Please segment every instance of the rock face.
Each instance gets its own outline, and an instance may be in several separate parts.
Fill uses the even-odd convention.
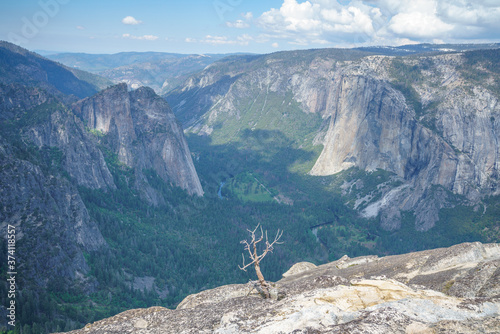
[[[388,83],[365,76],[346,74],[334,79],[339,86],[335,88],[336,103],[327,134],[325,140],[325,147],[311,172],[315,175],[322,175],[336,173],[354,166],[358,166],[363,169],[374,170],[378,168],[395,170],[403,176],[405,169],[405,160],[401,157],[409,157],[411,150],[411,128],[417,127],[413,120],[414,114],[406,108],[404,97],[391,87]]]
[[[86,131],[81,121],[70,112],[66,107],[57,104],[54,106],[47,106],[52,112],[45,122],[34,125],[25,133],[26,137],[39,148],[48,147],[56,147],[60,149],[63,154],[63,159],[62,166],[77,183],[78,185],[94,189],[115,189],[116,187],[103,155],[97,146],[96,141],[92,138],[91,134]]]
[[[54,172],[37,162],[19,158],[19,148],[13,146],[0,135],[0,222],[0,231],[6,231],[8,225],[16,226],[18,246],[16,252],[17,259],[22,265],[23,274],[19,283],[25,288],[46,289],[49,284],[69,286],[78,285],[85,291],[92,291],[93,279],[87,276],[90,269],[84,257],[84,253],[105,249],[107,245],[95,222],[91,218],[75,186],[66,178]],[[43,156],[50,153],[44,151]]]
[[[494,84],[496,70],[489,70],[500,52],[496,50],[483,57],[481,65],[469,61],[480,53],[466,53],[413,57],[368,56],[350,51],[326,50],[313,50],[241,58],[213,64],[167,96],[178,116],[191,132],[210,136],[215,142],[223,135],[224,140],[237,142],[243,129],[262,129],[278,131],[295,140],[297,147],[322,144],[323,148],[309,174],[320,176],[333,175],[353,167],[369,172],[381,169],[394,173],[393,182],[399,186],[383,187],[360,210],[364,217],[379,217],[383,227],[389,230],[399,229],[401,221],[401,212],[413,212],[416,217],[416,229],[422,231],[429,230],[437,222],[440,209],[453,206],[450,194],[462,195],[470,206],[476,204],[486,196],[500,194],[499,180],[500,156],[500,109],[498,90]],[[485,77],[483,81],[475,80],[474,75]],[[314,115],[320,117],[324,122],[318,122]]]
[[[404,187],[393,189],[378,204],[378,208],[372,212],[373,206],[364,213],[368,216],[384,211],[386,228],[391,229],[397,227],[397,222],[390,219],[395,205],[402,211],[415,209],[417,230],[427,230],[434,225],[440,208],[446,206],[446,201],[431,195],[430,186],[441,186],[447,190],[464,196],[474,203],[486,194],[495,195],[499,193],[497,174],[500,158],[498,140],[498,124],[494,120],[500,113],[497,97],[481,87],[474,87],[472,92],[465,92],[468,86],[463,83],[456,68],[463,60],[461,55],[427,57],[419,61],[431,63],[436,72],[422,71],[422,85],[414,85],[421,90],[423,103],[437,103],[430,112],[422,111],[423,115],[417,115],[401,93],[388,83],[381,67],[390,65],[390,60],[383,58],[368,60],[354,65],[357,73],[353,75],[354,69],[347,65],[334,80],[337,85],[334,89],[336,97],[328,130],[324,140],[324,149],[310,173],[314,175],[328,175],[356,166],[368,171],[373,171],[379,168],[393,172],[405,181]],[[380,67],[373,68],[372,63],[380,63]]]
[[[136,173],[142,173],[142,169],[153,168],[160,177],[186,190],[191,194],[203,195],[203,191],[192,161],[191,155],[182,131],[167,103],[155,94],[152,89],[143,87],[129,93],[126,84],[119,84],[101,92],[95,96],[82,100],[73,106],[74,111],[90,129],[96,130],[105,135],[112,149],[117,155],[121,163],[136,169]]]
[[[183,133],[167,104],[150,89],[142,88],[129,93],[125,85],[117,86],[71,106],[79,97],[83,98],[96,93],[95,87],[79,79],[64,67],[9,43],[0,42],[0,231],[6,236],[7,225],[16,226],[16,256],[22,275],[18,276],[18,289],[25,296],[31,294],[35,300],[41,292],[67,291],[74,288],[78,293],[89,294],[96,290],[97,281],[90,271],[87,254],[108,251],[108,246],[95,221],[91,218],[82,198],[80,187],[97,190],[103,193],[115,191],[117,187],[103,152],[108,148],[114,150],[122,163],[134,169],[138,182],[148,194],[148,186],[143,170],[153,170],[166,181],[182,187],[192,194],[203,194]],[[109,144],[100,142],[105,131]],[[156,199],[152,190],[148,198],[152,203]]]
[[[114,317],[89,324],[82,329],[70,333],[279,333],[436,333],[444,332],[477,333],[497,333],[500,329],[500,244],[459,244],[446,249],[440,249],[380,258],[374,256],[351,259],[345,256],[340,260],[316,267],[302,264],[299,273],[288,275],[274,286],[286,295],[282,300],[264,300],[250,290],[248,285],[231,285],[205,291],[188,297],[174,311],[159,307],[127,311]]]
[[[23,274],[18,277],[19,289],[27,292],[45,290],[50,285],[57,288],[78,286],[86,292],[92,291],[95,281],[87,275],[90,269],[83,254],[106,249],[107,245],[95,222],[91,218],[77,189],[78,185],[106,190],[115,188],[112,177],[96,144],[85,130],[81,123],[64,104],[96,92],[95,87],[75,77],[70,71],[35,54],[5,42],[0,42],[0,126],[0,230],[4,233],[9,225],[15,226],[17,243],[16,256]]]
[[[54,98],[43,89],[32,87],[26,87],[22,85],[14,83],[10,84],[4,84],[0,83],[0,110],[2,119],[10,119],[14,117],[17,110],[28,110],[43,103],[49,102],[53,102]]]
[[[287,272],[283,273],[283,277],[286,277],[298,274],[299,273],[310,270],[317,267],[313,264],[308,262],[299,262],[292,266]]]

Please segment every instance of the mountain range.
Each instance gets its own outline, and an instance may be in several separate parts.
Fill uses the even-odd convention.
[[[267,278],[276,282],[290,266],[303,260],[320,265],[347,256],[400,254],[467,242],[498,242],[500,238],[499,139],[500,123],[499,45],[434,45],[290,51],[263,55],[185,55],[154,53],[125,53],[114,55],[50,54],[58,63],[6,42],[0,42],[0,229],[5,232],[8,225],[16,226],[19,275],[17,300],[23,307],[18,316],[19,329],[27,333],[68,331],[132,308],[178,305],[186,296],[221,285],[248,281],[253,275],[239,270],[241,244],[247,230],[261,224],[271,232],[284,229],[283,243],[261,266]],[[7,282],[0,284],[2,305],[7,305]],[[6,239],[2,238],[1,257],[6,258]],[[2,274],[7,272],[6,263],[2,263]]]
[[[40,291],[54,291],[63,286],[77,287],[84,292],[92,291],[96,283],[90,272],[89,261],[85,257],[89,252],[104,251],[109,247],[95,221],[90,215],[81,197],[81,187],[106,193],[120,189],[122,181],[137,192],[137,199],[153,205],[166,204],[165,199],[150,184],[145,174],[156,176],[165,183],[185,189],[190,194],[201,197],[203,193],[183,132],[167,103],[149,88],[142,88],[129,93],[125,84],[113,86],[100,92],[93,80],[85,81],[78,78],[74,71],[13,45],[3,42],[0,45],[0,67],[1,157],[1,228],[3,232],[9,225],[17,227],[18,258],[22,280],[18,282],[23,300],[29,305],[26,295]],[[126,179],[113,178],[112,168],[120,169],[128,175]],[[28,318],[33,315],[25,310],[23,317]],[[85,77],[93,79],[93,75],[87,73]]]
[[[439,219],[439,210],[455,206],[455,194],[470,206],[479,204],[482,198],[499,195],[498,180],[500,149],[498,144],[499,92],[498,72],[499,50],[423,54],[403,57],[368,55],[358,50],[326,50],[286,52],[267,55],[229,58],[211,65],[165,96],[188,132],[210,137],[215,143],[239,143],[245,147],[244,136],[261,131],[278,132],[289,140],[293,147],[311,152],[312,158],[307,173],[320,176],[333,175],[355,168],[371,173],[381,169],[391,173],[389,180],[379,183],[375,191],[357,195],[350,205],[365,217],[380,217],[381,225],[389,231],[401,227],[401,212],[413,212],[416,229],[422,231],[431,229]],[[342,186],[345,192],[355,192],[363,185],[356,180],[347,180]]]
[[[188,55],[171,53],[151,52],[124,52],[110,55],[106,54],[64,53],[48,54],[47,58],[57,62],[62,63],[73,69],[87,71],[108,79],[114,83],[127,83],[131,88],[136,89],[142,86],[147,86],[155,90],[156,93],[163,94],[173,89],[187,78],[191,74],[201,70],[210,64],[229,55],[227,54],[199,54]]]

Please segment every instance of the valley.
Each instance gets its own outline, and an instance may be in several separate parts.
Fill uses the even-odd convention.
[[[12,224],[19,231],[18,248],[20,265],[19,302],[24,305],[18,322],[23,333],[66,332],[130,309],[157,306],[174,308],[188,295],[223,285],[248,282],[254,275],[238,269],[246,231],[260,224],[272,234],[281,228],[284,242],[261,265],[268,281],[277,281],[294,263],[306,261],[319,265],[342,258],[372,255],[385,256],[451,246],[463,242],[500,242],[500,202],[499,173],[500,93],[498,44],[486,47],[459,45],[436,47],[301,50],[259,55],[212,55],[205,57],[155,53],[121,54],[117,56],[67,54],[55,57],[64,66],[6,42],[0,42],[0,214],[2,231]],[[5,305],[7,284],[0,284],[1,305]],[[147,79],[142,69],[158,73],[158,77]],[[6,257],[6,240],[1,238],[1,256]],[[80,71],[87,69],[101,76]]]

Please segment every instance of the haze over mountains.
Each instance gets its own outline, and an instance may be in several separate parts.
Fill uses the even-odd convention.
[[[190,55],[173,53],[151,52],[123,52],[115,54],[58,53],[48,53],[45,57],[74,69],[84,70],[107,78],[115,83],[126,82],[130,88],[136,89],[142,86],[148,86],[154,89],[157,94],[163,95],[174,89],[184,81],[188,76],[225,57],[239,54],[194,54]],[[465,51],[477,49],[493,49],[498,48],[498,44],[466,44],[460,45],[446,44],[440,45],[421,44],[417,45],[408,45],[396,47],[372,47],[356,48],[362,51],[385,55],[406,55],[433,52]]]
[[[65,53],[48,55],[47,58],[64,64],[69,67],[82,70],[101,75],[115,83],[126,82],[131,88],[136,89],[142,86],[148,86],[154,89],[157,94],[163,94],[173,89],[189,75],[202,69],[213,62],[223,58],[228,55],[220,54],[196,55],[187,55],[170,53],[150,52],[138,53],[140,52],[125,52],[111,55],[104,54],[100,55],[77,53]]]
[[[500,45],[421,45],[392,48],[325,49],[281,52],[265,55],[187,55],[155,53],[125,53],[114,55],[63,54],[50,56],[62,65],[6,42],[0,42],[0,215],[2,232],[8,224],[18,227],[18,257],[23,266],[19,282],[19,300],[29,311],[19,314],[19,322],[27,332],[68,331],[127,309],[159,305],[174,307],[187,295],[225,284],[249,281],[250,275],[237,269],[245,231],[261,222],[268,230],[285,229],[284,242],[262,267],[269,280],[276,280],[297,261],[308,261],[319,264],[349,256],[394,254],[446,246],[468,241],[496,242],[500,240],[499,216],[500,120]]]

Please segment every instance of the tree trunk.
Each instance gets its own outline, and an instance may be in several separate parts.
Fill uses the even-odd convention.
[[[255,261],[254,264],[256,273],[262,289],[266,298],[270,298],[270,294],[268,289],[268,285],[264,278],[264,277],[260,269],[260,266],[259,261]],[[257,250],[255,244],[254,245],[254,253],[256,260],[257,258]]]

